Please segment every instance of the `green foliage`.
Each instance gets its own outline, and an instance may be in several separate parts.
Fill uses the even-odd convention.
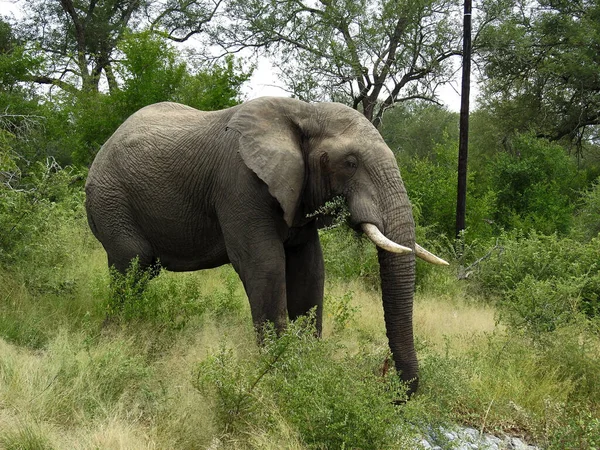
[[[588,410],[564,409],[565,419],[561,426],[549,429],[549,444],[546,448],[550,450],[561,450],[567,448],[594,449],[600,448],[600,419]]]
[[[111,277],[110,290],[106,309],[108,316],[120,316],[126,321],[135,318],[141,318],[158,315],[158,309],[155,303],[156,297],[144,295],[149,281],[152,277],[153,268],[149,269],[142,269],[139,264],[139,258],[136,257],[127,269],[125,274],[122,274],[112,267],[110,270],[110,279]]]
[[[507,293],[504,301],[506,311],[501,313],[500,317],[514,327],[536,333],[553,331],[557,328],[571,322],[576,316],[580,309],[580,293],[588,280],[578,278],[571,280],[553,278],[540,280],[529,274],[516,284],[515,288]]]
[[[501,251],[494,251],[488,259],[481,263],[476,278],[482,288],[490,295],[499,297],[504,309],[503,317],[512,326],[537,333],[553,330],[576,319],[579,312],[591,318],[600,316],[600,244],[597,239],[585,244],[568,238],[560,238],[556,235],[545,236],[534,233],[526,237],[506,235],[498,241]]]
[[[359,307],[353,304],[353,297],[354,293],[352,291],[348,291],[338,298],[330,294],[325,294],[324,303],[324,309],[328,315],[332,317],[334,331],[338,332],[346,328],[348,324],[354,321],[356,316],[359,311]]]
[[[561,146],[526,135],[519,135],[510,142],[510,152],[498,152],[494,154],[479,154],[485,158],[485,164],[475,164],[483,170],[480,176],[475,170],[469,170],[467,202],[467,222],[466,241],[486,240],[504,230],[518,229],[533,230],[547,234],[558,232],[564,235],[570,231],[577,192],[584,184],[585,174],[578,171],[575,163]],[[454,141],[444,140],[434,145],[426,156],[410,158],[399,154],[398,159],[409,196],[414,205],[414,215],[418,224],[425,227],[429,236],[442,234],[451,241],[454,237],[455,227],[457,147]]]
[[[493,6],[504,5],[489,14],[488,24],[479,37],[479,44],[486,80],[485,86],[487,103],[507,132],[535,130],[536,134],[556,139],[564,137],[575,143],[595,135],[594,129],[599,123],[597,112],[600,104],[600,85],[596,69],[600,62],[597,50],[600,37],[600,6],[595,2],[582,1],[564,2],[552,2],[544,0],[535,2],[489,2]]]
[[[222,109],[239,103],[241,85],[251,76],[242,69],[242,64],[231,56],[208,67],[192,67],[162,33],[150,30],[135,32],[125,26],[131,15],[124,13],[122,17],[116,12],[125,6],[123,2],[115,2],[114,8],[92,2],[89,6],[75,5],[82,17],[76,18],[60,10],[62,6],[38,0],[23,20],[32,26],[27,34],[22,26],[17,27],[20,35],[26,34],[31,41],[45,41],[41,47],[15,38],[10,25],[0,21],[0,70],[2,81],[0,89],[0,128],[20,139],[9,144],[21,167],[52,156],[62,165],[89,165],[100,147],[125,119],[140,108],[161,101],[177,101],[208,110]],[[71,21],[81,20],[95,11],[100,15],[93,18],[93,26],[80,24],[86,31],[77,46]],[[37,83],[54,86],[48,93],[43,93],[32,88]],[[63,76],[55,78],[58,66],[65,66]],[[137,9],[140,5],[126,5],[130,12]],[[108,89],[102,89],[101,79],[106,82]],[[179,12],[184,15],[190,14],[189,8]],[[7,139],[3,132],[2,141]]]
[[[1,195],[0,200],[0,264],[15,264],[22,260],[30,260],[38,258],[39,262],[59,265],[62,257],[69,257],[53,244],[53,231],[60,224],[70,221],[75,221],[83,215],[83,198],[81,187],[83,176],[81,172],[69,167],[62,169],[52,158],[42,162],[37,162],[26,173],[16,172],[14,176],[14,184],[0,186]]]
[[[223,64],[214,64],[211,68],[191,71],[189,66],[183,61],[179,52],[162,38],[148,30],[137,33],[126,33],[118,47],[124,53],[124,60],[116,67],[124,83],[117,89],[112,89],[109,95],[94,91],[78,94],[71,107],[73,111],[71,120],[74,126],[74,143],[73,158],[79,164],[89,164],[100,147],[125,119],[144,106],[163,101],[176,101],[204,110],[216,110],[226,108],[239,103],[241,85],[250,77],[250,73],[243,72],[241,65],[230,55]]]
[[[578,173],[575,164],[566,154],[562,147],[525,135],[516,137],[512,145],[511,153],[498,153],[492,164],[492,178],[491,185],[497,196],[497,204],[494,219],[498,226],[507,229],[532,229],[547,234],[555,232],[566,234],[570,229],[573,213],[574,188],[577,184]]]
[[[575,220],[574,235],[584,240],[588,241],[599,236],[600,230],[600,179],[598,177],[589,189],[583,192],[582,197]]]
[[[214,111],[234,106],[242,102],[240,93],[242,85],[251,78],[252,70],[246,71],[242,68],[240,60],[235,60],[232,55],[228,55],[222,64],[217,63],[212,65],[209,69],[196,70],[194,74],[188,74],[174,96],[174,100],[204,111]]]
[[[398,155],[403,164],[400,166],[402,171],[404,163],[415,157],[426,158],[436,153],[436,146],[443,142],[458,142],[458,114],[437,105],[425,102],[417,102],[415,103],[404,103],[398,104],[389,111],[385,113],[380,130],[383,138],[394,153]]]
[[[31,72],[36,70],[42,65],[42,58],[33,55],[26,47],[23,42],[21,42],[15,37],[12,26],[4,20],[0,18],[0,92],[5,92],[14,90],[18,90],[18,82],[26,78]]]
[[[213,6],[196,1],[175,5],[158,0],[147,0],[143,2],[132,2],[128,0],[111,0],[103,1],[85,0],[73,2],[57,3],[51,0],[29,0],[25,3],[17,2],[20,10],[11,22],[12,27],[19,40],[26,41],[28,49],[44,62],[30,76],[22,77],[18,81],[54,86],[74,97],[81,93],[99,92],[106,80],[111,91],[118,87],[120,81],[114,70],[123,57],[119,47],[131,31],[150,28],[165,42],[172,40],[183,42],[204,30],[204,24],[209,21],[215,12]],[[155,48],[144,47],[151,54]],[[0,30],[0,42],[5,29]]]
[[[320,237],[324,256],[326,273],[328,277],[336,277],[340,279],[349,280],[359,278],[369,285],[374,286],[379,286],[379,268],[377,260],[377,249],[369,240],[359,235],[353,230],[346,226],[341,226],[326,230],[320,230]]]
[[[64,122],[68,123],[71,128],[61,131],[52,132],[62,145],[66,145],[71,151],[69,155],[70,161],[79,166],[89,166],[98,150],[125,119],[131,111],[129,105],[125,106],[120,101],[119,94],[110,95],[99,92],[92,91],[82,93],[75,97],[67,99],[55,115],[57,119],[62,118]],[[132,102],[131,107],[139,106]]]
[[[187,75],[186,64],[178,59],[178,54],[172,45],[149,31],[137,33],[127,33],[119,45],[125,57],[119,69],[124,82],[117,100],[122,105],[120,109],[125,117],[144,106],[173,98],[175,93]]]
[[[159,271],[159,267],[141,269],[137,257],[131,263],[125,274],[121,274],[113,268],[110,269],[110,288],[103,307],[109,319],[127,322],[136,321],[149,321],[173,329],[180,329],[186,326],[192,318],[210,315],[216,318],[230,317],[240,313],[244,305],[243,297],[239,291],[239,279],[233,269],[224,270],[221,275],[222,289],[216,289],[208,295],[201,293],[196,279],[190,277],[180,280],[166,273],[150,282]]]
[[[271,328],[265,332],[264,346],[257,360],[250,363],[236,359],[231,349],[223,348],[199,364],[196,386],[205,396],[212,399],[218,412],[219,425],[231,440],[255,427],[264,426],[280,414],[291,423],[309,448],[358,448],[373,449],[396,448],[402,442],[409,442],[412,427],[403,422],[393,402],[403,395],[397,376],[393,371],[383,376],[373,374],[373,358],[346,355],[335,359],[334,354],[342,350],[331,341],[316,340],[310,319],[300,319],[278,338]]]
[[[435,145],[432,152],[424,157],[416,157],[402,164],[402,156],[399,162],[408,194],[414,206],[416,223],[431,229],[428,231],[444,235],[449,239],[454,239],[455,231],[456,187],[456,176],[458,152],[457,143],[446,140]],[[472,235],[482,238],[490,236],[494,230],[489,223],[496,201],[494,191],[478,191],[470,188],[467,195],[467,228]],[[468,182],[472,184],[475,174],[471,170]]]

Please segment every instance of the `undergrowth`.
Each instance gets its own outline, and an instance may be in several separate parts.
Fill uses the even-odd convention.
[[[311,319],[298,320],[279,337],[267,329],[262,347],[257,345],[244,291],[232,267],[185,274],[164,272],[150,280],[134,266],[124,275],[109,274],[104,253],[87,228],[81,194],[72,175],[58,181],[49,176],[47,183],[57,183],[53,200],[28,204],[11,191],[10,213],[19,223],[3,215],[0,221],[14,236],[0,256],[0,448],[56,449],[63,448],[259,448],[263,449],[416,448],[422,435],[439,434],[453,424],[469,425],[481,431],[521,436],[546,448],[598,448],[600,432],[600,332],[598,322],[598,240],[579,242],[556,236],[506,235],[467,280],[456,280],[456,269],[420,269],[415,308],[417,348],[421,366],[421,391],[407,403],[390,360],[377,279],[376,252],[370,243],[355,239],[354,232],[340,227],[322,233],[328,276],[323,339],[315,339]]]

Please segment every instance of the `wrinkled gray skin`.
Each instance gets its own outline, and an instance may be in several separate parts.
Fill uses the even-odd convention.
[[[414,224],[409,201],[394,156],[372,124],[357,111],[337,103],[310,104],[293,99],[265,97],[218,112],[203,112],[176,103],[161,103],[145,107],[130,117],[102,147],[90,169],[86,187],[86,206],[90,227],[108,253],[108,263],[123,273],[137,255],[142,267],[150,267],[158,261],[170,271],[189,271],[209,268],[231,263],[241,278],[249,299],[253,321],[257,327],[269,320],[282,330],[288,319],[294,319],[317,306],[317,329],[321,330],[324,281],[324,265],[315,220],[306,216],[335,196],[343,194],[349,206],[351,224],[357,228],[364,222],[374,224],[390,239],[414,250]],[[396,366],[411,393],[417,389],[418,383],[412,324],[415,265],[414,253],[399,255],[378,249],[383,304],[387,334]]]

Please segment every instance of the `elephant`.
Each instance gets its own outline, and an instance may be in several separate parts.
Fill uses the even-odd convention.
[[[415,243],[415,230],[410,203],[394,155],[373,125],[359,112],[340,103],[307,103],[293,98],[261,97],[221,111],[205,112],[167,101],[147,106],[130,116],[99,150],[90,168],[86,183],[86,210],[90,228],[107,253],[108,264],[123,273],[137,256],[141,268],[152,268],[157,262],[169,271],[194,271],[231,263],[241,279],[249,301],[252,319],[257,329],[269,321],[282,331],[288,322],[316,308],[316,333],[321,334],[324,285],[324,264],[314,212],[334,197],[343,196],[349,209],[349,225],[370,237],[377,245],[386,333],[395,365],[410,394],[418,388],[418,366],[413,337],[413,301],[415,277],[415,255],[435,264],[448,264]]]

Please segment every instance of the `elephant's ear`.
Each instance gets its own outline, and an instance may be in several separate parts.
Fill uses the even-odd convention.
[[[313,108],[310,104],[290,98],[262,97],[248,102],[242,105],[229,121],[227,128],[239,133],[239,152],[244,162],[263,181],[268,185],[269,191],[278,201],[283,210],[286,223],[291,226],[299,204],[305,177],[305,165],[302,150],[303,124],[310,119]]]

